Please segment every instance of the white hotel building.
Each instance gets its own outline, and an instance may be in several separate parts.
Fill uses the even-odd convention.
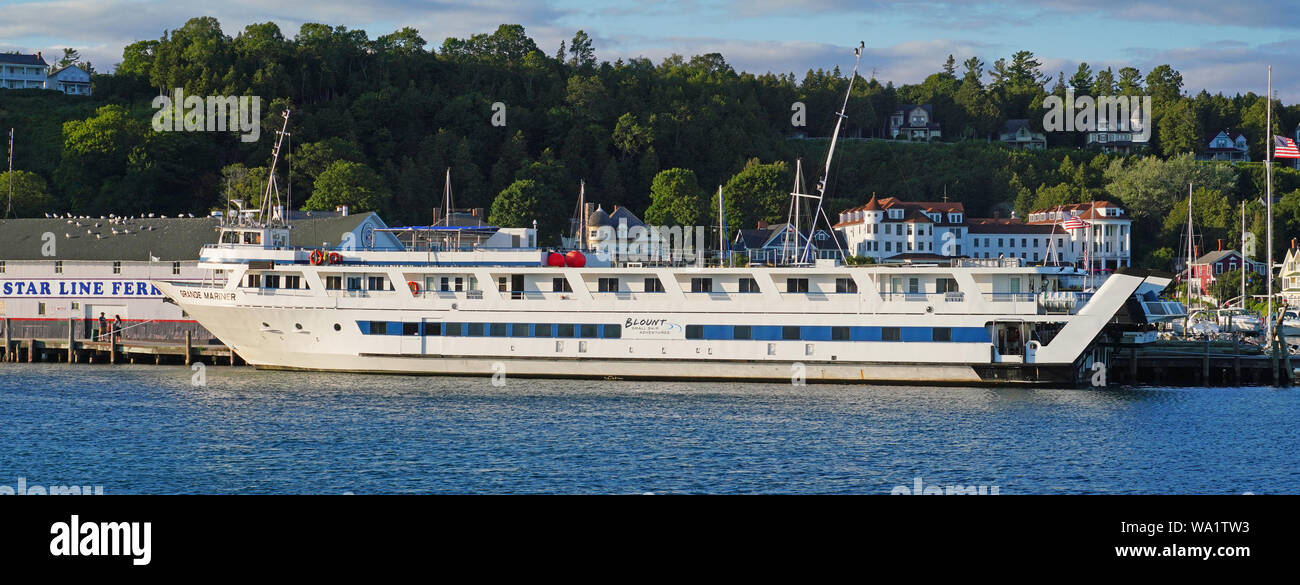
[[[994,218],[967,218],[960,202],[908,202],[889,197],[878,199],[874,196],[866,205],[842,211],[835,227],[844,236],[851,254],[873,258],[877,261],[933,260],[948,257],[963,257],[984,259],[1017,258],[1025,264],[1059,263],[1084,266],[1086,246],[1092,244],[1086,259],[1094,268],[1107,269],[1131,266],[1131,221],[1120,207],[1111,202],[1101,201],[1033,211],[1027,220]],[[1088,223],[1090,227],[1066,231],[1059,224],[1073,214]]]

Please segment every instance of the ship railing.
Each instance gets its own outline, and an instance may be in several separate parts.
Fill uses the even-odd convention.
[[[995,293],[984,293],[985,300],[993,302],[1031,302],[1035,300],[1035,293],[1005,292]]]
[[[1013,268],[1022,266],[1022,259],[1018,258],[1008,257],[1006,258],[954,258],[951,263],[952,267],[1000,268],[1005,268],[1009,267]]]
[[[881,293],[882,300],[896,302],[928,302],[932,303],[939,302],[953,303],[965,301],[965,294],[959,291],[951,291],[940,293],[885,292]]]
[[[1044,314],[1076,314],[1091,298],[1093,293],[1073,291],[1046,291],[1037,293],[1036,299],[1039,311]]]

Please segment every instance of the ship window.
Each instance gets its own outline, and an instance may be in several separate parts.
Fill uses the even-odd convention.
[[[554,325],[550,324],[535,324],[533,334],[534,337],[550,337],[554,336]]]
[[[772,343],[767,343],[767,355],[772,356],[776,355],[776,344]]]
[[[431,323],[427,322],[423,324],[423,335],[428,336],[438,336],[442,335],[442,323]]]
[[[485,330],[485,323],[466,323],[466,335],[476,337],[484,336]]]
[[[712,292],[712,278],[691,278],[691,292],[696,293],[707,293]]]
[[[602,333],[602,337],[608,339],[616,339],[621,338],[621,326],[617,324],[607,324],[603,326]]]
[[[851,278],[836,278],[836,293],[858,293],[858,288],[856,282]]]
[[[618,278],[598,278],[598,292],[617,292],[619,289],[619,283]]]
[[[46,313],[46,304],[43,302],[39,302],[38,305],[38,315],[45,315]]]
[[[952,339],[952,332],[951,328],[945,327],[937,327],[933,329],[932,336],[932,340],[936,342],[950,342]]]
[[[401,325],[403,326],[402,333],[403,335],[414,336],[420,335],[420,323],[406,322]]]
[[[831,340],[836,341],[846,341],[850,340],[850,328],[846,326],[833,326],[831,329]]]
[[[450,336],[464,336],[464,323],[445,323],[445,335]]]
[[[325,286],[327,290],[340,290],[342,283],[342,278],[338,276],[326,276],[325,279]]]
[[[179,275],[180,273],[180,262],[173,262],[172,265],[172,274],[175,275]]]
[[[808,279],[804,278],[787,278],[787,293],[807,293],[809,289],[808,283]]]
[[[259,274],[249,273],[247,280],[247,287],[256,288],[261,286],[261,275]]]
[[[882,341],[901,341],[901,331],[899,327],[883,327],[881,333]]]
[[[517,323],[511,326],[511,337],[527,337],[529,334],[529,324]]]
[[[752,339],[752,326],[734,326],[733,331],[733,339],[741,340]]]
[[[112,266],[113,270],[113,274],[121,274],[122,263],[119,261],[115,261]]]
[[[700,325],[687,325],[685,331],[686,339],[703,339],[703,327]]]
[[[557,324],[557,337],[575,337],[575,324]]]
[[[782,340],[800,340],[800,326],[782,326]]]
[[[455,292],[463,292],[463,277],[456,277],[454,281],[454,288]]]
[[[664,290],[662,283],[657,277],[647,277],[644,282],[644,292],[653,293],[662,293]]]
[[[757,282],[754,278],[748,278],[747,277],[739,279],[739,292],[744,293],[756,293],[760,292]]]
[[[333,326],[334,330],[337,331],[341,331],[341,325],[337,323],[336,322]]]
[[[301,277],[296,275],[288,275],[284,277],[284,284],[283,288],[290,289],[297,289],[301,288]]]
[[[580,336],[586,338],[594,338],[598,336],[598,329],[596,324],[582,324],[580,327]]]
[[[489,335],[495,337],[504,337],[508,335],[508,324],[504,323],[492,323],[489,327]]]
[[[280,276],[275,274],[267,274],[264,279],[264,288],[280,288]]]
[[[384,277],[375,276],[367,277],[367,290],[384,290]]]
[[[361,277],[347,277],[347,289],[353,291],[357,290],[361,290],[362,282]]]
[[[450,292],[450,279],[447,277],[441,277],[440,284],[440,292]]]
[[[54,268],[55,274],[63,274],[63,261],[54,261]]]
[[[368,331],[370,335],[382,335],[387,333],[387,323],[383,321],[369,321]]]
[[[572,292],[571,284],[563,277],[557,277],[553,279],[553,292]]]
[[[957,292],[958,290],[956,279],[941,277],[936,279],[936,293]]]
[[[502,276],[498,278],[498,292],[505,292],[508,290],[507,277]]]
[[[4,274],[6,270],[6,268],[5,261],[0,261],[0,274]]]

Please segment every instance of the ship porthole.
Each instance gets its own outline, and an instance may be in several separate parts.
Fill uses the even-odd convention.
[[[297,330],[301,330],[302,329],[302,325],[299,323],[295,323],[295,327]]]
[[[341,327],[340,324],[336,323],[333,326],[333,327],[335,331],[341,331]]]

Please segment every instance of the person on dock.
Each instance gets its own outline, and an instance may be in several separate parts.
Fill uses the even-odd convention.
[[[115,342],[121,343],[123,337],[123,323],[120,315],[115,315],[113,327],[113,333]]]
[[[98,321],[98,328],[94,337],[95,340],[102,340],[108,333],[107,319],[104,312],[101,312]]]

